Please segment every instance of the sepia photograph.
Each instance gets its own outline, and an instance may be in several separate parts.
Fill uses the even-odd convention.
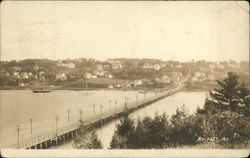
[[[2,157],[33,157],[37,156],[46,157],[247,157],[250,152],[250,89],[249,66],[249,3],[245,1],[65,1],[21,1],[1,1],[0,16],[0,153]]]

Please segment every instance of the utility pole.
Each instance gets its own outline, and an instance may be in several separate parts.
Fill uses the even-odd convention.
[[[144,93],[143,105],[145,103],[146,93]]]
[[[67,110],[68,114],[68,124],[70,120],[69,116],[70,114],[70,109]]]
[[[127,105],[129,105],[129,97],[127,97]]]
[[[82,110],[79,111],[80,115],[80,120],[82,123]]]
[[[111,100],[109,100],[109,106],[111,110]]]
[[[138,102],[138,94],[136,92],[136,106]]]
[[[19,125],[18,125],[16,130],[17,132],[17,138],[18,146],[18,150],[20,147],[20,143],[19,138],[20,132],[21,130]]]
[[[117,101],[115,99],[115,115],[116,113],[116,109]]]
[[[30,123],[31,131],[31,136],[32,134],[32,123],[33,119],[30,119]]]
[[[101,103],[100,108],[101,118],[102,120],[102,108],[103,108]]]
[[[58,116],[55,117],[56,125],[56,137],[57,135],[57,127],[58,129],[57,125],[58,127],[58,123],[59,117]]]
[[[124,107],[126,110],[126,95],[125,97]]]
[[[93,114],[95,114],[95,104],[93,104]]]

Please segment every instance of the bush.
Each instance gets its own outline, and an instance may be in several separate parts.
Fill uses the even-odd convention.
[[[222,145],[227,148],[233,148],[240,145],[245,146],[247,145],[250,138],[249,134],[250,132],[250,123],[249,125],[250,120],[249,117],[244,117],[244,115],[234,112],[227,111],[222,113],[213,115],[208,115],[204,117],[202,129],[203,129],[202,137],[219,144]]]

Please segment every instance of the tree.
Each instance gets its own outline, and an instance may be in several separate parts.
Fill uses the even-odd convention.
[[[249,99],[247,99],[249,95],[249,91],[243,83],[240,87],[238,82],[239,76],[235,74],[232,72],[228,72],[228,74],[226,78],[222,81],[217,81],[219,88],[217,88],[212,91],[210,91],[209,95],[210,97],[205,99],[207,100],[205,102],[204,109],[197,112],[202,113],[214,113],[221,112],[229,110],[232,111],[236,111],[238,110],[240,106],[246,107],[249,107]],[[247,110],[247,108],[243,109]]]
[[[116,125],[116,130],[111,142],[110,145],[111,148],[131,148],[132,146],[133,138],[133,134],[135,130],[134,122],[133,120],[129,118],[128,113],[127,113],[120,119],[120,123]]]
[[[75,139],[73,144],[74,148],[79,149],[102,149],[102,145],[100,140],[98,138],[95,132],[94,132],[90,135],[89,135],[82,131],[79,131],[81,132],[77,135],[76,139]]]
[[[86,145],[88,149],[102,149],[102,145],[101,142],[98,138],[95,132],[93,132],[90,137],[90,142],[86,144],[88,145]]]

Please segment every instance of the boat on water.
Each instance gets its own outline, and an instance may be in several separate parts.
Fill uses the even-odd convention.
[[[51,91],[49,90],[32,90],[34,94],[35,93],[49,93]]]
[[[139,93],[148,93],[146,91],[140,90]]]

